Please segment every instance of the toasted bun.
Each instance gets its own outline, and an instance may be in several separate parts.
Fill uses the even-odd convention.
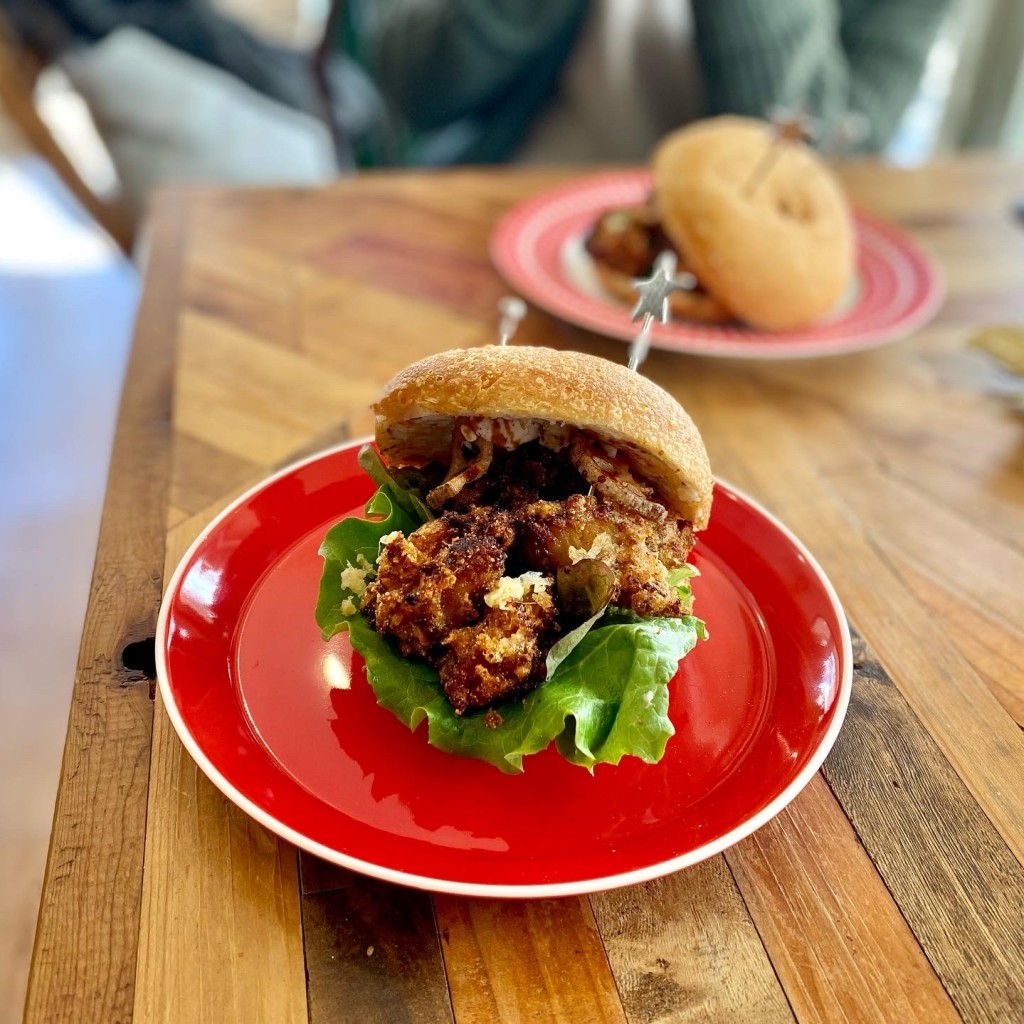
[[[749,184],[772,142],[769,125],[759,120],[729,116],[698,122],[668,136],[658,147],[652,159],[654,186],[666,233],[683,252],[702,285],[743,321],[759,329],[776,330],[807,326],[834,310],[853,278],[854,238],[850,213],[841,188],[815,153],[803,144],[781,141],[775,164],[751,192]]]
[[[708,323],[725,323],[735,319],[717,299],[705,292],[680,292],[669,294],[669,306],[672,317],[695,320]],[[630,305],[635,304],[638,296],[631,277],[594,258],[593,265],[597,276],[605,290],[618,299]]]
[[[707,526],[711,504],[713,480],[704,444],[692,420],[673,397],[651,381],[623,366],[594,356],[539,347],[487,347],[443,352],[416,362],[392,378],[375,404],[377,444],[383,456],[396,466],[422,466],[433,461],[447,463],[455,417],[520,418],[559,422],[581,428],[628,452],[636,471],[659,491],[659,497],[674,514],[693,523],[694,530]]]

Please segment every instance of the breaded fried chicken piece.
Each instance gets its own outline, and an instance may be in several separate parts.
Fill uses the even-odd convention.
[[[450,512],[420,527],[407,537],[397,534],[384,543],[377,565],[377,578],[367,587],[361,607],[379,632],[396,637],[402,654],[426,657],[453,630],[478,620],[484,608],[483,597],[498,583],[503,571],[506,553],[514,538],[510,514],[498,510],[474,508],[466,512]]]
[[[540,501],[525,507],[516,513],[516,525],[519,538],[515,554],[525,563],[548,574],[583,557],[597,558],[607,563],[616,574],[616,588],[611,603],[629,608],[642,617],[679,616],[686,613],[675,587],[668,582],[668,570],[683,565],[693,545],[691,524],[670,518],[661,522],[652,521],[630,510],[612,506],[595,495],[572,495],[564,502]]]
[[[641,204],[607,211],[599,218],[585,242],[585,249],[596,259],[624,274],[636,277],[649,273],[656,258],[662,251],[676,249],[662,227],[655,205],[650,200]]]
[[[543,641],[554,625],[557,611],[550,593],[539,591],[501,607],[489,608],[480,623],[453,630],[445,639],[446,651],[438,665],[441,683],[450,702],[459,714],[471,707],[482,707],[533,687],[544,678],[546,645]]]

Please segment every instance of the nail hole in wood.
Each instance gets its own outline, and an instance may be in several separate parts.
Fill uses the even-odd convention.
[[[122,650],[120,659],[122,667],[133,676],[132,682],[141,681],[139,677],[152,681],[156,679],[155,642],[155,637],[148,637],[144,639],[128,643]]]

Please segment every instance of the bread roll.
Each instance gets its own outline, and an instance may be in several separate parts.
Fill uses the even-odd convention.
[[[655,192],[666,234],[681,251],[704,288],[745,323],[765,331],[804,327],[832,312],[852,281],[854,266],[854,235],[850,213],[842,190],[818,156],[804,144],[782,141],[773,143],[770,125],[756,119],[728,116],[695,123],[668,136],[656,149],[652,162]],[[772,144],[780,149],[769,172],[752,188],[752,177]]]
[[[627,453],[636,475],[655,487],[660,501],[674,514],[701,529],[707,525],[712,497],[713,479],[703,441],[691,418],[673,397],[651,381],[619,364],[586,354],[527,346],[491,347],[447,351],[426,358],[399,372],[385,387],[375,406],[377,447],[388,462],[399,467],[448,463],[454,424],[457,417],[553,422],[581,429]]]

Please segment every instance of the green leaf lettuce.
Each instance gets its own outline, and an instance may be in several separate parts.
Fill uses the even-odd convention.
[[[641,619],[627,611],[610,608],[562,638],[554,657],[548,657],[548,680],[525,696],[494,707],[502,722],[494,729],[486,723],[494,718],[476,710],[458,717],[442,691],[436,670],[424,661],[402,656],[389,639],[378,634],[361,614],[351,612],[357,607],[362,560],[375,564],[381,538],[396,529],[406,534],[420,525],[401,507],[385,483],[366,506],[367,519],[346,519],[330,530],[319,550],[325,561],[315,617],[326,639],[347,627],[353,648],[365,659],[367,677],[378,701],[414,731],[425,719],[429,743],[445,751],[486,761],[508,773],[521,772],[523,757],[544,749],[553,742],[566,760],[591,770],[598,763],[616,764],[628,754],[650,763],[658,762],[674,729],[668,717],[669,685],[683,657],[706,635],[703,622],[695,617]],[[690,572],[684,571],[672,582],[688,593]],[[357,582],[356,590],[342,581]]]
[[[325,641],[347,627],[350,620],[358,616],[357,610],[362,590],[357,584],[360,570],[365,573],[363,583],[371,577],[378,557],[381,538],[397,530],[407,535],[421,525],[401,507],[389,485],[385,484],[371,497],[364,510],[367,518],[349,517],[332,527],[319,548],[319,553],[324,560],[315,615]],[[347,569],[354,579],[348,580],[345,575]],[[346,613],[350,601],[353,610]]]

